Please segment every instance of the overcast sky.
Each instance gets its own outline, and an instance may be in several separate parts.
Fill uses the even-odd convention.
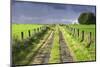
[[[79,16],[82,12],[93,12],[95,15],[95,6],[87,6],[75,5],[65,4],[67,5],[63,4],[56,4],[44,3],[28,2],[13,1],[12,6],[12,23],[47,23],[45,24],[50,23],[50,24],[55,23],[66,23],[66,24],[68,23],[77,22],[77,20]]]

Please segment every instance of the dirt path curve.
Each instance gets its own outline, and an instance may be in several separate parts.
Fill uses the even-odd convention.
[[[32,62],[30,63],[33,64],[47,64],[49,60],[51,50],[53,42],[54,34],[54,32],[52,32],[49,37],[47,41],[41,48],[37,54],[34,58]]]
[[[60,57],[61,63],[69,62],[73,62],[73,57],[72,57],[68,48],[67,43],[65,43],[64,37],[61,31],[59,31],[59,38],[60,50]]]

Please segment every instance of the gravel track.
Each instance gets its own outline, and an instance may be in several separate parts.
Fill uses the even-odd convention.
[[[64,37],[61,31],[59,31],[59,39],[60,49],[59,47],[60,51],[60,59],[61,63],[69,62],[73,62],[73,59],[68,48],[67,44],[64,39]]]
[[[46,43],[43,45],[34,58],[31,64],[47,64],[49,60],[50,56],[50,54],[53,42],[54,36],[54,32],[52,32],[49,37]]]

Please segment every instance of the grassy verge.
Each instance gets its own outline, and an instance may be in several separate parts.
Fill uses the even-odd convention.
[[[57,25],[56,28],[54,35],[54,39],[52,48],[50,56],[49,63],[59,63],[60,61],[59,46],[59,35]]]
[[[36,46],[36,47],[31,50],[33,51],[31,51],[23,62],[25,62],[22,64],[26,64],[24,63],[29,64],[30,64],[31,61],[30,61],[33,57],[33,56],[43,44],[45,42],[49,35],[51,31],[50,31],[48,32],[47,32],[42,40],[40,40],[40,41]]]
[[[81,41],[82,37],[82,36],[81,32],[84,31],[84,36],[85,34],[84,41],[80,43],[83,45],[85,46],[83,47],[87,47],[89,43],[90,39],[89,40],[90,33],[91,31],[91,42],[90,47],[87,48],[88,51],[90,55],[93,60],[97,60],[95,59],[96,55],[95,52],[96,54],[96,39],[95,41],[96,37],[95,34],[96,36],[96,25],[71,25],[73,24],[69,25],[70,26],[77,29],[78,28],[80,30],[79,35],[80,33],[78,40],[76,41]],[[76,36],[75,35],[74,39],[77,39],[77,36]],[[77,35],[77,32],[76,34]]]
[[[13,54],[13,63],[17,65],[24,65],[28,63],[28,61],[29,63],[31,58],[32,60],[32,57],[36,52],[38,49],[47,38],[49,33],[51,32],[49,31],[47,32],[46,33],[42,35],[43,36],[39,38],[41,39],[37,42],[32,41],[32,43],[28,44],[28,47],[20,50],[19,54],[18,52],[18,48],[16,53],[15,51]],[[15,56],[15,54],[16,54],[16,55]]]
[[[63,30],[63,35],[66,37],[64,37],[66,42],[68,43],[68,46],[72,53],[74,57],[75,61],[90,61],[95,60],[95,57],[92,57],[88,50],[86,50],[88,49],[83,46],[85,45],[81,45],[83,44],[79,42],[72,37],[74,36],[69,35],[69,34],[65,28],[61,28],[62,32]]]

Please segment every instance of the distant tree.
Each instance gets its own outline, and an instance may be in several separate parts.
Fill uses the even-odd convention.
[[[79,19],[78,17],[78,22],[81,24],[95,24],[96,22],[96,17],[93,13],[89,12],[84,13],[80,14]]]

